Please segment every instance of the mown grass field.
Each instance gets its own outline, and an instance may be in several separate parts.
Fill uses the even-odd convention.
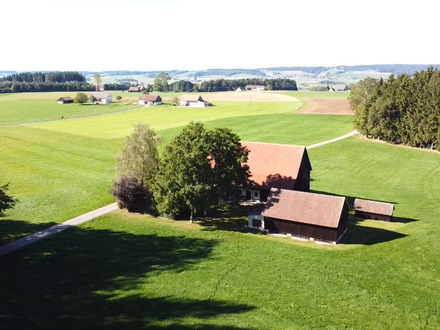
[[[118,211],[57,235],[0,259],[0,323],[6,328],[93,329],[174,328],[196,328],[257,329],[278,328],[435,329],[440,327],[440,244],[438,240],[440,232],[440,154],[388,145],[355,137],[308,151],[313,166],[311,190],[346,196],[368,198],[396,203],[395,222],[359,221],[351,216],[349,231],[339,246],[328,246],[251,233],[245,230],[231,231],[221,220],[211,226],[133,215]],[[0,127],[2,139],[0,169],[11,182],[11,192],[21,200],[14,211],[0,221],[2,232],[14,237],[40,228],[42,222],[60,222],[64,216],[73,216],[108,202],[112,162],[117,151],[123,143],[123,131],[132,125],[126,116],[139,121],[135,111],[110,116],[119,117],[120,129],[115,135],[109,134],[107,116],[70,121],[75,128],[64,126],[69,121],[27,126]],[[351,131],[350,116],[297,115],[288,109],[284,112],[266,113],[260,108],[237,117],[226,105],[224,117],[203,118],[207,127],[232,127],[243,139],[281,143],[310,144]],[[168,140],[177,134],[182,119],[164,107],[161,120],[157,118],[158,129]],[[247,220],[234,219],[236,229]],[[148,118],[141,109],[138,116]]]

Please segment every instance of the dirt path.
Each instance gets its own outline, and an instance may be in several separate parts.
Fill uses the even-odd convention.
[[[40,240],[48,237],[70,228],[86,222],[95,218],[103,215],[118,209],[116,202],[98,209],[79,216],[66,221],[62,223],[37,232],[7,244],[0,247],[0,257],[7,254],[29,245],[34,243]]]
[[[355,130],[351,132],[342,136],[332,139],[314,144],[306,147],[308,149],[312,149],[318,147],[335,142],[348,138],[357,134],[359,133],[357,132],[359,131]]]

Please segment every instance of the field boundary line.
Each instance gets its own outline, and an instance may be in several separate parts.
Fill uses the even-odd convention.
[[[311,145],[306,147],[307,150],[315,148],[332,143],[348,138],[358,134],[358,132],[359,131],[355,130],[351,132],[342,136],[325,141],[314,144]]]
[[[69,228],[74,227],[108,213],[118,209],[117,203],[113,203],[108,205],[84,214],[68,220],[61,223],[42,230],[29,235],[6,244],[0,247],[0,257],[27,246],[36,242],[42,239],[46,238],[63,231]]]

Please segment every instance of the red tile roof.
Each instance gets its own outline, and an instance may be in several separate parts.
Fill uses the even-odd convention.
[[[128,91],[131,92],[139,92],[141,89],[141,87],[137,86],[139,87],[137,87],[131,86],[133,87],[129,87]]]
[[[265,210],[261,214],[267,217],[284,220],[310,224],[330,228],[338,228],[339,223],[344,206],[347,202],[345,197],[334,196],[312,193],[290,190],[272,188],[268,197]]]
[[[248,161],[247,164],[249,167],[251,175],[250,179],[258,186],[269,188],[292,189],[296,179],[297,179],[303,157],[307,157],[308,162],[308,158],[306,148],[302,146],[297,146],[277,144],[250,142],[242,141],[241,144],[249,149]]]
[[[152,102],[156,102],[158,100],[159,96],[157,95],[146,94],[142,94],[139,98],[139,100],[149,101]]]
[[[388,216],[392,216],[393,214],[394,208],[394,204],[375,201],[360,199],[355,199],[354,203],[354,207],[355,211],[384,215]]]

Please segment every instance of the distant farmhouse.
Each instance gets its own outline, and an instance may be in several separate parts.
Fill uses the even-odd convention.
[[[162,100],[160,96],[156,95],[144,94],[139,97],[139,104],[147,106],[154,105],[158,105],[162,104]]]
[[[250,189],[242,189],[241,195],[247,200],[258,201],[265,201],[271,188],[288,189],[292,190],[309,191],[310,187],[310,172],[312,169],[306,148],[302,146],[297,146],[277,144],[250,142],[242,141],[241,144],[249,150],[247,165],[249,165],[251,185]]]
[[[348,224],[348,215],[349,207],[345,197],[327,195],[298,191],[272,188],[268,197],[264,210],[259,214],[254,214],[249,217],[249,226],[252,228],[264,229],[274,233],[280,233],[289,234],[296,237],[332,243],[336,244],[341,238],[347,230]]]
[[[112,95],[110,93],[100,92],[93,92],[92,91],[91,96],[95,98],[94,104],[105,104],[112,103],[112,99],[113,99]]]
[[[341,91],[348,91],[349,89],[347,85],[345,84],[338,84],[331,86],[329,89],[330,92]]]
[[[133,87],[129,87],[128,92],[141,92],[142,88],[141,86],[131,86]]]
[[[73,103],[74,101],[74,99],[70,97],[62,97],[57,100],[58,104],[66,104]]]
[[[379,220],[391,222],[394,210],[394,204],[375,201],[360,199],[355,199],[354,203],[355,215],[363,218],[375,220]]]
[[[263,85],[246,85],[245,88],[245,90],[258,91],[263,91],[265,90],[265,86]]]
[[[212,104],[204,100],[203,99],[200,95],[192,95],[188,94],[190,95],[182,95],[180,98],[180,106],[186,107],[184,106],[195,107],[203,107],[212,106]]]

